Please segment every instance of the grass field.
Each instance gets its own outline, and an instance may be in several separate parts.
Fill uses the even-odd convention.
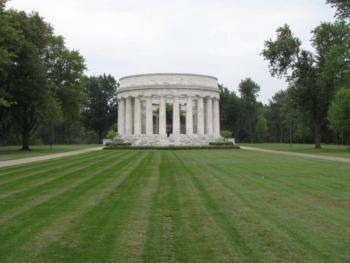
[[[37,145],[31,146],[31,151],[20,151],[21,147],[19,146],[1,146],[0,149],[0,161],[11,160],[38,156],[58,153],[71,151],[100,146],[102,145],[86,144],[81,144],[77,145],[53,145],[52,150],[49,145]]]
[[[201,262],[350,262],[350,164],[236,150],[143,151],[126,151],[102,151],[22,166],[0,169],[0,262]]]
[[[321,149],[315,149],[313,144],[294,144],[290,145],[290,144],[268,143],[262,143],[258,144],[242,144],[242,146],[261,148],[275,150],[287,151],[294,152],[307,153],[314,154],[318,154],[327,156],[346,157],[350,158],[350,153],[344,145],[331,145],[323,144]]]

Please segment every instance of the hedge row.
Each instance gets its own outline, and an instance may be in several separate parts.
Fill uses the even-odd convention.
[[[233,142],[210,142],[209,145],[216,146],[226,146],[230,145],[230,146],[234,145]]]
[[[114,141],[112,142],[108,142],[107,141],[106,146],[111,147],[127,147],[131,146],[131,143],[127,142],[118,142]]]
[[[237,145],[224,145],[220,146],[107,146],[102,149],[106,150],[187,150],[206,149],[239,149],[241,148]]]

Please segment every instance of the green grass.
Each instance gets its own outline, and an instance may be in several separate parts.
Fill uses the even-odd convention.
[[[344,145],[331,145],[323,144],[321,149],[315,149],[313,144],[294,144],[290,145],[290,144],[268,143],[261,143],[259,144],[241,144],[241,146],[253,147],[260,148],[285,151],[304,153],[317,154],[328,156],[345,157],[346,157],[350,158],[350,153]]]
[[[350,164],[238,150],[147,151],[137,150],[95,152],[33,164],[0,169],[0,262],[350,262]]]
[[[65,152],[77,150],[94,147],[100,146],[102,145],[86,144],[81,144],[77,145],[53,145],[52,150],[49,145],[37,145],[31,146],[31,150],[29,151],[21,151],[21,146],[0,146],[0,161],[11,160],[25,158],[38,156],[52,154]]]

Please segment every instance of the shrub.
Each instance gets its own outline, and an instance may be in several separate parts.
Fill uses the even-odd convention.
[[[127,142],[118,142],[114,141],[112,142],[108,142],[107,141],[106,146],[115,147],[127,147],[131,146],[131,143]]]
[[[211,146],[207,145],[209,146],[117,146],[119,147],[111,146],[107,146],[102,149],[106,150],[189,150],[208,149],[239,149],[241,148],[237,145],[227,145],[215,146]]]
[[[227,138],[232,138],[232,132],[227,130],[221,130],[220,133],[222,137]]]
[[[109,130],[107,133],[107,138],[113,139],[114,138],[117,136],[117,132],[113,130]]]
[[[234,145],[233,142],[210,142],[209,145],[214,146],[230,146]]]

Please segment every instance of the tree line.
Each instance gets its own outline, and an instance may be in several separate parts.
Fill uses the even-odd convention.
[[[264,49],[261,54],[269,64],[271,76],[285,79],[288,84],[288,89],[277,92],[266,106],[256,101],[259,86],[250,79],[242,81],[239,87],[239,96],[225,88],[221,86],[222,126],[241,142],[255,142],[314,143],[316,148],[321,147],[321,142],[330,143],[345,143],[349,145],[350,137],[350,30],[349,22],[350,18],[350,1],[336,0],[327,0],[336,10],[336,18],[334,22],[324,22],[312,30],[312,36],[311,43],[314,49],[313,51],[303,49],[301,41],[292,31],[288,25],[284,25],[278,28],[276,38],[265,41]]]
[[[31,143],[99,143],[108,133],[113,135],[116,128],[118,107],[116,97],[118,83],[112,75],[85,76],[86,66],[83,56],[76,50],[69,49],[65,44],[64,37],[54,33],[54,28],[35,12],[29,14],[18,10],[6,9],[6,0],[0,0],[0,145],[13,144],[22,144],[22,150],[28,150]],[[235,137],[238,142],[253,142],[314,143],[317,148],[323,143],[350,143],[350,25],[350,2],[342,0],[327,0],[328,3],[336,9],[335,22],[324,22],[312,30],[312,51],[303,49],[301,41],[286,24],[277,29],[275,39],[266,40],[261,56],[268,62],[271,76],[286,79],[289,88],[277,92],[266,105],[257,100],[261,87],[250,78],[243,79],[239,85],[237,94],[223,85],[218,85],[221,92],[220,110],[222,134],[227,137]]]
[[[67,48],[63,37],[54,33],[53,27],[35,12],[28,14],[24,12],[5,8],[6,0],[0,0],[0,144],[15,144],[22,143],[22,150],[28,150],[30,144],[36,141],[49,144],[56,143],[96,143],[103,138],[116,121],[117,104],[115,97],[118,82],[110,75],[95,76],[89,77],[84,74],[86,67],[84,59],[78,51]]]

